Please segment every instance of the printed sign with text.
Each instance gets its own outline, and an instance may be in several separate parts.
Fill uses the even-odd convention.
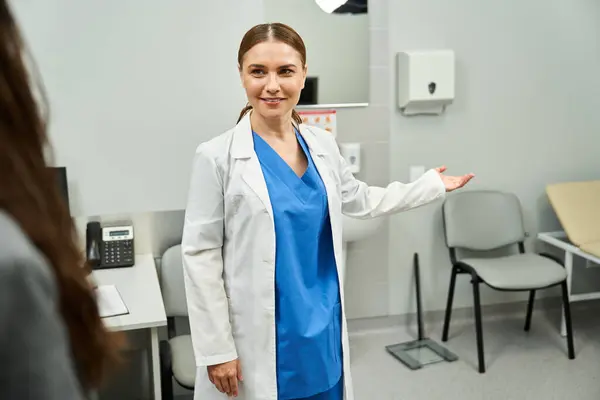
[[[303,110],[298,112],[304,123],[308,125],[316,126],[325,130],[336,136],[336,110]]]

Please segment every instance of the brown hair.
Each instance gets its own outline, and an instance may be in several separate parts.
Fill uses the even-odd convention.
[[[242,40],[238,52],[238,65],[242,65],[244,55],[253,47],[258,44],[271,40],[284,43],[295,49],[300,55],[303,68],[306,64],[306,47],[301,37],[294,29],[287,25],[280,23],[267,23],[257,25],[248,30]],[[244,115],[252,109],[252,105],[248,104],[241,110],[237,123],[244,117]],[[292,119],[298,124],[302,124],[302,119],[296,110],[292,110]]]
[[[57,283],[59,295],[59,310],[69,335],[70,346],[82,387],[88,390],[100,387],[109,369],[118,363],[124,335],[108,332],[100,318],[93,290],[87,279],[89,272],[77,243],[77,234],[65,201],[61,197],[52,169],[47,167],[44,154],[48,144],[45,119],[36,101],[30,82],[24,57],[25,45],[6,0],[0,0],[0,208],[12,217],[48,262]],[[45,106],[43,90],[40,83],[37,92]]]

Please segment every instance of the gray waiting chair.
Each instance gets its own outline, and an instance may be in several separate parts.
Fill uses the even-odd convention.
[[[474,309],[479,369],[480,374],[485,372],[485,365],[479,285],[483,283],[494,289],[502,291],[530,291],[524,330],[529,332],[536,290],[544,289],[559,285],[562,289],[562,296],[567,334],[568,358],[575,359],[572,332],[571,317],[567,287],[567,274],[559,259],[547,254],[526,253],[524,244],[525,234],[520,202],[515,195],[496,191],[465,191],[448,196],[443,206],[443,217],[446,243],[449,249],[452,270],[443,329],[442,341],[447,342],[456,278],[458,274],[467,274],[471,279],[473,286]],[[484,252],[511,246],[518,245],[518,253],[505,256],[484,258],[472,257],[458,259],[456,250],[469,250],[475,252]]]
[[[188,317],[188,313],[185,293],[181,245],[176,245],[167,249],[161,258],[160,277],[163,300],[167,317],[168,339],[160,342],[160,354],[162,397],[166,400],[173,400],[173,377],[179,385],[189,390],[193,390],[195,381],[196,369],[191,338],[190,334],[177,334],[175,326],[175,317]]]

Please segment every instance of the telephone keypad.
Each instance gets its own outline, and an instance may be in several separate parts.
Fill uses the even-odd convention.
[[[117,240],[111,241],[104,242],[104,248],[102,256],[103,258],[103,264],[106,266],[130,266],[134,264],[134,251],[133,240]]]

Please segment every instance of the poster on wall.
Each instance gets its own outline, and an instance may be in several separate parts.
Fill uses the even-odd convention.
[[[336,110],[299,110],[298,113],[302,119],[305,124],[309,125],[316,126],[329,132],[335,137],[337,133],[336,128]]]

